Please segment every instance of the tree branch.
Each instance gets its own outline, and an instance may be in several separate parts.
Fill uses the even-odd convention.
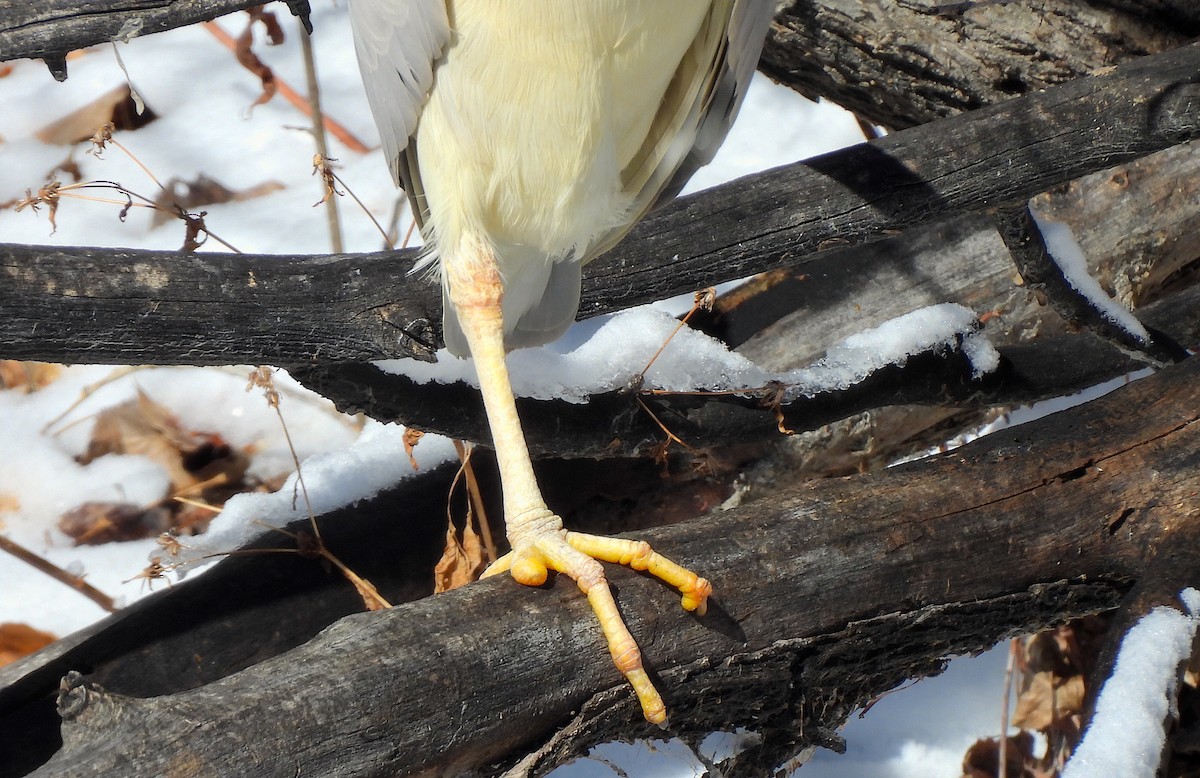
[[[1190,0],[1115,0],[1111,2],[1076,2],[1072,0],[1042,0],[1038,3],[980,2],[880,2],[876,0],[795,0],[783,3],[764,48],[760,70],[812,99],[828,99],[851,110],[863,120],[892,129],[906,128],[1068,82],[1148,54],[1160,53],[1188,43],[1200,30],[1200,8]]]
[[[42,58],[60,82],[67,77],[66,55],[75,50],[110,41],[124,41],[134,37],[160,32],[215,18],[260,4],[253,0],[107,0],[40,0],[36,3],[24,2],[0,3],[0,61],[22,58]],[[293,13],[298,15],[311,33],[309,0],[286,0]]]
[[[673,732],[698,737],[716,728],[749,724],[767,737],[754,758],[767,764],[806,743],[824,742],[854,707],[909,678],[937,672],[947,654],[981,649],[1008,635],[1110,607],[1147,568],[1155,539],[1169,527],[1195,526],[1200,519],[1192,497],[1200,484],[1191,454],[1200,446],[1200,414],[1193,401],[1200,360],[1189,360],[1084,406],[991,436],[947,455],[863,476],[804,485],[772,500],[645,534],[666,552],[712,576],[719,596],[712,615],[697,620],[666,604],[669,593],[627,571],[612,570],[624,613],[658,675],[672,713]],[[585,602],[568,582],[558,582],[550,592],[529,591],[506,580],[492,580],[380,613],[347,617],[301,647],[193,690],[140,700],[71,680],[61,696],[64,747],[37,775],[130,775],[162,771],[186,754],[191,774],[218,775],[252,762],[269,774],[315,773],[345,775],[481,769],[494,775],[530,752],[517,773],[537,775],[605,738],[643,734],[635,703],[609,663]],[[204,576],[159,596],[163,599],[206,586]]]
[[[1200,43],[1121,67],[1109,76],[1085,79],[748,178],[670,204],[639,225],[622,245],[590,266],[580,317],[587,317],[778,267],[800,267],[822,252],[862,244],[969,212],[1027,198],[1052,186],[1187,140],[1200,130],[1200,114],[1190,104],[1200,90],[1192,81],[1200,65]],[[405,279],[416,252],[313,257],[193,255],[165,252],[0,245],[0,309],[0,357],[66,362],[185,364],[269,363],[284,366],[317,362],[362,361],[423,353],[440,321],[438,295],[419,279]]]

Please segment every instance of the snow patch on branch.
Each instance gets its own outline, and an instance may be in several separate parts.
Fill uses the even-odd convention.
[[[828,351],[825,357],[808,367],[777,377],[780,382],[797,385],[792,397],[849,388],[877,370],[890,365],[903,365],[911,356],[931,350],[961,348],[972,364],[972,378],[979,378],[999,366],[999,354],[987,339],[979,332],[978,319],[971,310],[956,304],[941,304],[926,307],[892,319],[875,328],[851,335]]]
[[[1152,340],[1148,332],[1133,314],[1122,305],[1108,296],[1099,283],[1089,272],[1085,255],[1068,225],[1039,215],[1031,209],[1030,213],[1042,235],[1049,254],[1071,287],[1087,299],[1088,303],[1106,319],[1142,343],[1149,344]]]
[[[1179,594],[1184,610],[1165,606],[1155,607],[1131,628],[1122,641],[1113,673],[1102,688],[1091,725],[1062,774],[1062,778],[1155,778],[1166,738],[1165,725],[1169,716],[1176,715],[1175,704],[1182,667],[1190,657],[1200,618],[1200,591],[1188,587]]]
[[[709,336],[686,327],[678,331],[645,374],[644,386],[669,391],[749,391],[773,384],[789,386],[787,399],[849,388],[883,366],[904,364],[911,356],[931,350],[961,348],[971,362],[975,379],[997,368],[999,355],[980,332],[976,315],[961,305],[944,304],[926,307],[891,320],[875,328],[851,336],[829,349],[825,357],[808,367],[782,374],[767,371]],[[677,319],[651,308],[639,308],[613,316],[591,338],[569,353],[558,353],[552,347],[518,350],[507,357],[514,390],[520,396],[538,399],[562,399],[581,404],[592,395],[622,389],[635,380],[648,361],[679,326]],[[450,358],[444,351],[435,364],[400,359],[374,363],[383,371],[406,375],[419,383],[460,381],[479,386],[472,361]]]

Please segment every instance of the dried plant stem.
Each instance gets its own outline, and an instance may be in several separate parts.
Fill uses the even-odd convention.
[[[112,613],[118,610],[113,599],[89,584],[80,576],[74,575],[64,570],[53,563],[8,538],[0,534],[0,550],[5,551],[58,581],[76,590],[94,602],[107,612]]]
[[[1010,708],[1015,660],[1021,648],[1019,638],[1014,638],[1010,640],[1005,672],[1004,692],[1001,716],[1000,741],[1000,747],[998,755],[998,768],[997,775],[1002,777],[1007,776],[1007,751]]]
[[[78,398],[59,414],[49,421],[42,427],[41,432],[45,434],[59,423],[97,391],[107,385],[134,372],[147,369],[152,366],[127,366],[114,369],[109,375],[97,382],[87,385],[82,389]],[[74,424],[82,420],[78,420],[58,431],[60,433]]]
[[[345,181],[330,169],[330,175],[345,191],[355,202],[371,221],[382,236],[388,248],[394,248],[387,232],[363,202],[345,182]]]
[[[667,437],[669,441],[678,444],[687,451],[693,454],[700,454],[697,450],[688,444],[672,432],[639,396],[637,401],[642,410],[649,415],[651,419],[663,432]]]
[[[704,291],[696,293],[692,307],[688,312],[679,322],[676,327],[664,341],[639,374],[644,376],[678,333],[687,323],[692,316],[699,310],[703,308],[711,309],[714,290],[709,289]]]
[[[300,23],[299,35],[304,61],[310,111],[310,116],[312,123],[311,131],[315,141],[318,155],[327,162],[330,158],[325,127],[325,121],[320,98],[320,89],[310,36]],[[324,197],[330,240],[332,253],[343,253],[344,247],[336,197]]]
[[[358,592],[368,610],[380,610],[393,607],[368,580],[360,576],[338,559],[324,544],[304,480],[301,465],[289,431],[280,408],[280,395],[272,379],[272,368],[261,366],[251,373],[248,388],[259,387],[263,389],[268,403],[276,412],[296,470],[297,480],[313,533],[315,546],[313,551],[337,567]],[[279,528],[275,530],[296,539],[299,546],[300,542],[299,536]]]
[[[320,532],[307,490],[300,462],[287,426],[276,398],[272,405],[276,413],[295,467],[297,476],[297,482],[307,510],[314,535],[319,546],[324,547]]]
[[[114,138],[110,136],[106,142],[111,144],[121,151],[151,179],[162,191],[167,192],[166,188],[147,166],[135,155],[126,147]]]
[[[457,439],[453,442],[461,462],[461,473],[466,481],[467,493],[473,507],[484,545],[488,563],[494,562],[498,557],[492,534],[476,476],[470,461],[474,448]]]

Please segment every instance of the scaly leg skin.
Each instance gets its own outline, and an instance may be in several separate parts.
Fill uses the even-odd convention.
[[[566,532],[560,518],[546,507],[535,478],[517,412],[505,361],[501,307],[502,284],[493,253],[481,244],[463,253],[443,257],[443,270],[450,288],[450,295],[475,362],[501,476],[507,532],[512,550],[486,570],[484,576],[510,571],[518,582],[536,587],[545,582],[551,570],[572,578],[589,600],[605,636],[614,662],[633,687],[648,721],[664,726],[667,718],[664,703],[644,669],[639,648],[619,613],[599,560],[621,564],[653,574],[681,591],[683,608],[703,615],[711,588],[709,582],[652,550],[645,542]]]

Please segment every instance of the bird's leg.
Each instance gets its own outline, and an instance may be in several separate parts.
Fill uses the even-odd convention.
[[[586,595],[600,623],[615,664],[635,690],[647,720],[661,724],[667,720],[664,703],[644,670],[639,649],[619,613],[599,560],[629,565],[635,569],[647,571],[682,591],[684,608],[702,613],[711,588],[709,582],[651,550],[648,543],[566,532],[560,518],[546,507],[537,484],[519,420],[505,360],[501,304],[502,282],[491,248],[482,247],[443,259],[446,284],[475,363],[501,476],[507,532],[512,551],[489,568],[485,575],[509,571],[518,582],[534,586],[544,583],[551,569],[572,578]]]

